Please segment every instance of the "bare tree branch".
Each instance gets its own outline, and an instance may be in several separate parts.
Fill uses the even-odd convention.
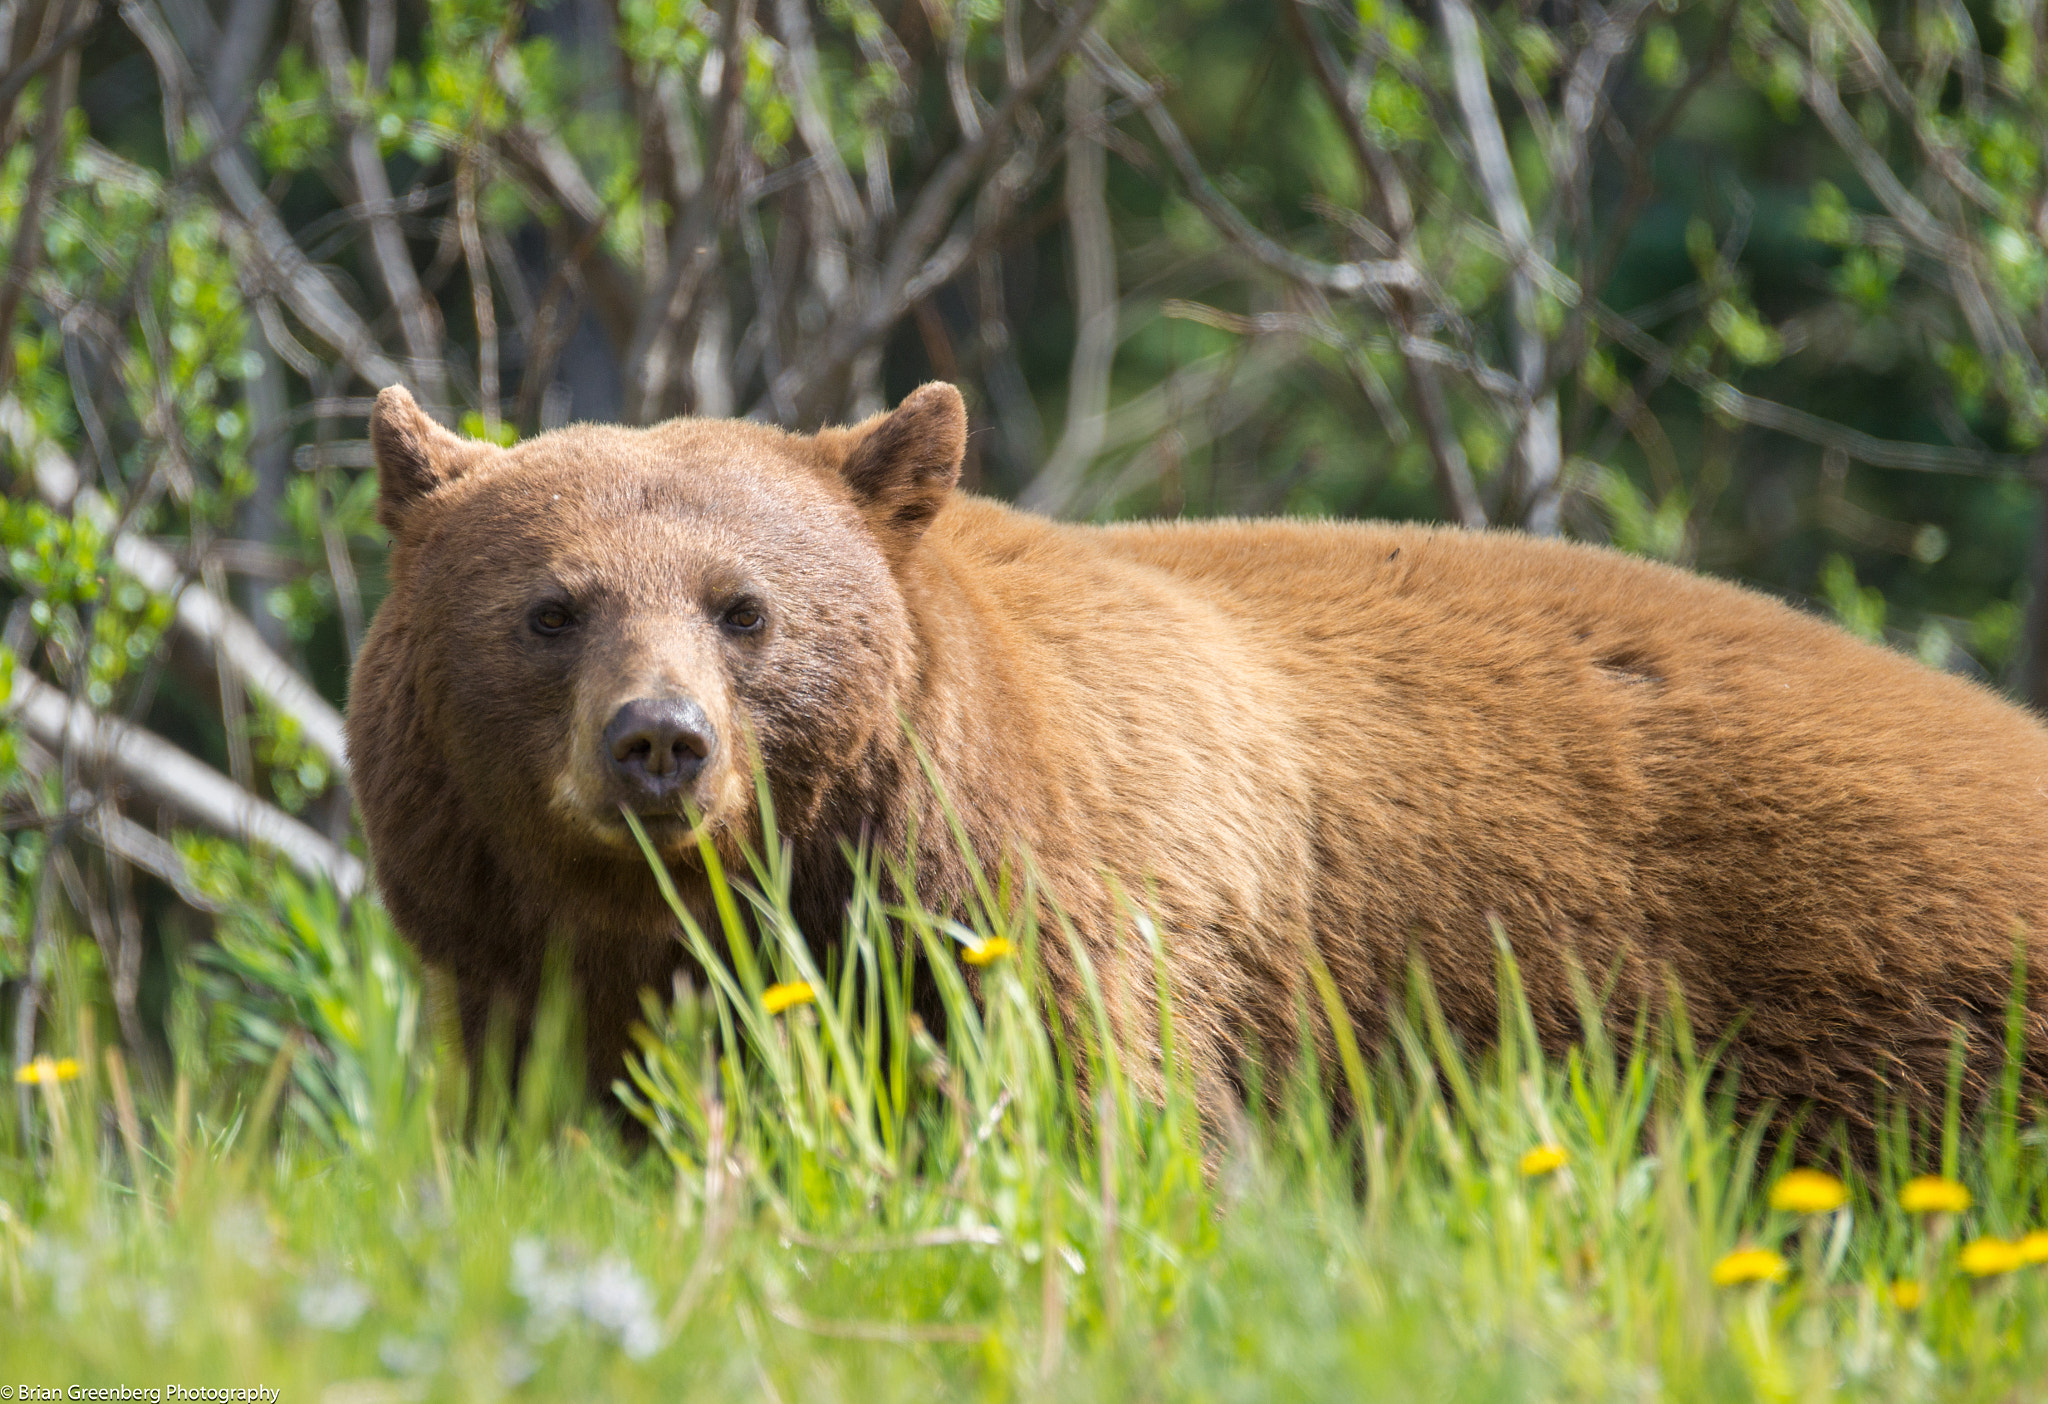
[[[64,125],[76,98],[80,59],[77,44],[83,36],[82,31],[61,51],[55,81],[48,86],[38,124],[36,151],[4,276],[0,276],[0,386],[13,379],[13,325],[42,245],[42,224],[51,195],[63,142]]]
[[[1260,263],[1289,278],[1337,294],[1356,294],[1375,287],[1419,288],[1421,279],[1413,265],[1401,258],[1329,264],[1294,253],[1259,231],[1213,186],[1171,115],[1166,112],[1158,89],[1130,69],[1104,40],[1092,35],[1083,42],[1086,54],[1101,70],[1111,86],[1139,107],[1194,201],[1219,231]]]
[[[1099,456],[1106,457],[1155,442],[1168,433],[1181,432],[1183,448],[1196,448],[1209,441],[1210,433],[1201,423],[1184,423],[1196,408],[1211,405],[1234,388],[1242,401],[1256,403],[1269,393],[1285,370],[1299,359],[1296,325],[1269,327],[1250,325],[1242,328],[1250,339],[1247,347],[1212,353],[1175,369],[1160,382],[1117,405],[1105,415]],[[1083,515],[1095,505],[1123,495],[1142,483],[1127,467],[1125,476],[1108,492],[1082,485],[1072,506]]]
[[[1821,7],[1838,33],[1847,38],[1859,62],[1896,112],[1907,118],[1917,145],[1937,171],[1955,190],[1981,208],[1999,215],[2008,214],[2011,201],[1968,168],[1954,148],[1922,120],[1917,105],[1872,32],[1854,7],[1839,0],[1821,0]],[[1949,11],[1966,27],[1969,23],[1968,12],[1959,4]]]
[[[1097,68],[1083,64],[1068,77],[1065,116],[1072,137],[1067,148],[1065,191],[1071,256],[1073,261],[1076,333],[1069,374],[1065,429],[1047,462],[1019,499],[1025,507],[1057,515],[1070,502],[1081,477],[1101,447],[1108,408],[1111,370],[1118,338],[1118,303],[1114,238],[1104,189],[1107,176],[1106,150],[1090,129],[1099,123],[1103,84]]]
[[[206,77],[209,100],[226,127],[238,127],[255,90],[252,79],[268,45],[280,0],[232,0],[218,43],[209,56]]]
[[[168,551],[136,534],[123,531],[112,542],[114,564],[154,593],[175,597],[177,626],[210,654],[222,656],[250,690],[297,723],[306,742],[318,750],[336,775],[348,775],[343,718],[294,668],[267,646],[253,624],[232,606],[188,578]],[[37,435],[25,409],[12,394],[0,395],[0,429],[31,468],[37,493],[57,509],[78,511],[105,528],[117,522],[115,508],[95,490],[80,488],[76,468],[55,444]]]
[[[838,149],[836,141],[819,96],[820,66],[805,0],[776,0],[776,21],[787,55],[786,73],[792,96],[796,130],[818,167],[832,215],[841,230],[851,235],[865,223],[865,216],[858,193]]]
[[[1731,419],[1780,432],[1875,466],[1920,472],[1989,477],[2031,476],[2035,471],[2034,461],[2020,456],[1882,439],[1798,409],[1748,394],[1704,370],[1685,366],[1662,344],[1616,312],[1595,302],[1588,302],[1600,331],[1647,362],[1670,366],[1675,377],[1698,392],[1711,408]]]
[[[1710,380],[1699,387],[1711,407],[1730,418],[1791,436],[1822,447],[1839,450],[1850,458],[1875,466],[1916,472],[1985,477],[2038,476],[2036,463],[2020,456],[1883,439],[1796,408],[1750,395],[1723,381]]]
[[[1282,334],[1259,337],[1242,350],[1218,353],[1175,371],[1161,383],[1116,407],[1106,419],[1103,453],[1107,455],[1137,444],[1142,446],[1110,482],[1090,484],[1074,508],[1075,514],[1084,518],[1111,507],[1127,495],[1171,470],[1188,454],[1210,444],[1257,416],[1284,375],[1300,358],[1294,337]]]
[[[1909,235],[1936,257],[1947,258],[1954,252],[1953,236],[1899,180],[1881,154],[1872,147],[1842,103],[1835,85],[1814,65],[1806,69],[1806,97],[1810,107],[1853,164],[1866,185]]]
[[[307,15],[316,53],[325,72],[330,101],[339,116],[346,135],[348,165],[361,218],[369,231],[371,255],[399,321],[407,348],[413,380],[421,387],[429,405],[447,413],[448,397],[443,365],[443,338],[439,314],[423,290],[395,214],[395,203],[374,130],[364,123],[359,104],[376,99],[378,87],[372,84],[359,100],[350,68],[354,56],[345,31],[339,0],[309,0]],[[378,0],[388,10],[391,0]]]
[[[283,298],[307,329],[326,342],[359,377],[373,387],[410,382],[395,362],[385,355],[367,326],[304,254],[256,182],[245,154],[224,142],[222,128],[209,103],[195,91],[190,70],[182,50],[145,0],[121,0],[121,16],[149,51],[161,85],[186,112],[199,139],[212,151],[210,166],[232,210],[249,237],[248,254],[260,267],[262,280]]]
[[[821,390],[859,353],[880,338],[930,290],[954,276],[974,254],[978,245],[972,222],[940,239],[967,187],[1012,130],[1021,111],[1049,81],[1086,34],[1101,0],[1078,0],[1063,12],[1058,28],[1033,58],[1020,83],[1012,84],[982,120],[979,135],[964,140],[940,163],[899,225],[876,278],[874,295],[863,305],[836,317],[822,344],[804,366],[785,369],[773,397],[793,405],[801,422],[830,411]],[[984,198],[994,198],[988,209],[1007,208],[1008,187],[1001,178],[984,183]]]
[[[744,101],[745,62],[744,33],[752,25],[754,0],[723,0],[719,8],[718,90],[711,119],[714,145],[710,180],[691,207],[670,246],[667,265],[659,287],[650,289],[625,358],[628,396],[627,417],[637,423],[660,418],[673,377],[678,340],[702,282],[716,259],[719,228],[733,210],[740,185],[746,111]]]
[[[1309,58],[1311,70],[1351,147],[1356,164],[1377,197],[1399,255],[1415,263],[1413,204],[1398,166],[1366,134],[1361,117],[1362,100],[1344,80],[1336,56],[1306,11],[1306,0],[1290,0],[1282,15]],[[1388,289],[1388,304],[1401,335],[1403,369],[1431,459],[1440,499],[1447,514],[1470,530],[1488,525],[1465,451],[1455,435],[1441,385],[1432,366],[1409,353],[1405,346],[1416,334],[1415,290],[1397,287]]]
[[[1512,286],[1516,369],[1524,395],[1517,442],[1523,524],[1533,533],[1550,536],[1558,531],[1562,478],[1562,449],[1556,392],[1545,387],[1547,350],[1537,319],[1536,290],[1527,270],[1532,256],[1548,257],[1548,251],[1538,248],[1491,95],[1476,20],[1468,0],[1437,0],[1451,57],[1454,88],[1472,145],[1475,175],[1487,199],[1494,221],[1513,254]]]
[[[819,1318],[777,1298],[770,1297],[767,1302],[769,1313],[782,1324],[803,1332],[829,1338],[909,1344],[938,1342],[971,1343],[984,1339],[990,1329],[986,1326],[912,1323]]]
[[[272,848],[307,875],[332,882],[345,897],[360,891],[366,874],[362,863],[285,813],[249,794],[224,776],[150,732],[109,719],[24,671],[17,671],[7,711],[38,743],[53,750],[70,749],[84,765],[108,771],[134,789],[227,837]]]
[[[1842,103],[1835,85],[1816,62],[1806,66],[1805,95],[1810,106],[1873,193],[1898,222],[1905,232],[1946,269],[1956,301],[1980,348],[1996,363],[2010,356],[2024,363],[2034,384],[2042,380],[2042,367],[2022,331],[2000,310],[2001,302],[1986,292],[1980,272],[1981,260],[1974,239],[1947,226],[1903,186],[1882,154],[1871,145]]]
[[[1632,47],[1640,20],[1651,8],[1655,0],[1628,0],[1618,10],[1602,13],[1596,9],[1590,32],[1566,82],[1562,127],[1550,156],[1555,181],[1575,200],[1581,199],[1589,176],[1589,137],[1595,121],[1605,105],[1606,86],[1611,66]]]
[[[86,0],[66,30],[43,44],[20,63],[0,77],[0,130],[4,130],[14,105],[28,85],[52,63],[74,50],[87,35],[98,18],[98,0]],[[4,48],[0,48],[0,57],[4,57]]]
[[[467,151],[459,159],[457,179],[457,220],[472,297],[473,314],[478,334],[478,398],[487,436],[495,436],[498,428],[500,403],[498,336],[495,303],[476,210],[476,162]]]
[[[86,832],[107,851],[150,874],[170,887],[186,905],[203,912],[215,912],[221,909],[219,903],[192,883],[184,862],[174,846],[146,827],[121,814],[114,805],[102,803],[89,812],[83,821]]]
[[[593,226],[588,241],[559,261],[544,290],[525,339],[526,355],[513,415],[514,422],[529,432],[539,422],[546,393],[583,308],[585,284],[583,266],[603,225]]]
[[[963,137],[970,141],[978,140],[982,134],[978,97],[973,91],[966,69],[967,46],[971,31],[971,9],[962,2],[950,13],[947,40],[946,76],[948,92],[958,127]],[[931,14],[943,13],[933,6]]]

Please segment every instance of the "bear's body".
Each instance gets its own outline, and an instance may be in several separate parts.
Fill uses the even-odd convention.
[[[1921,1103],[1939,1098],[1956,1030],[1969,1036],[1973,1086],[1997,1065],[2017,939],[2041,972],[2048,928],[2048,731],[2020,708],[1748,591],[1593,547],[1411,526],[1290,522],[1066,526],[951,493],[965,422],[951,389],[928,386],[889,418],[807,439],[744,423],[681,421],[643,431],[575,427],[504,452],[456,440],[388,391],[374,427],[394,541],[393,588],[359,664],[348,718],[358,787],[384,892],[401,930],[455,977],[472,1033],[496,993],[530,1003],[549,939],[569,941],[600,1063],[616,1059],[642,985],[662,987],[679,957],[673,922],[615,812],[620,801],[656,817],[691,801],[724,846],[755,837],[743,733],[755,735],[795,857],[806,929],[829,940],[849,884],[841,843],[864,838],[891,852],[917,835],[920,895],[940,907],[965,894],[968,878],[899,717],[919,739],[978,852],[991,863],[1023,853],[1076,925],[1130,1042],[1148,1052],[1151,957],[1116,896],[1133,893],[1157,920],[1187,1044],[1212,1095],[1252,1047],[1292,1048],[1313,943],[1367,1038],[1382,1030],[1413,954],[1425,959],[1453,1028],[1482,1041],[1496,1023],[1494,920],[1516,954],[1541,1034],[1555,1046],[1580,1032],[1569,971],[1576,961],[1625,1027],[1675,981],[1705,1042],[1731,1031],[1746,1102],[1775,1097],[1866,1122],[1876,1080]],[[2048,1066],[2048,979],[2028,981],[2029,1084]],[[655,827],[687,900],[705,898],[679,818]],[[644,697],[668,701],[673,752],[632,750]],[[1055,986],[1080,999],[1059,941],[1043,945]],[[675,757],[684,778],[646,772],[651,754]]]

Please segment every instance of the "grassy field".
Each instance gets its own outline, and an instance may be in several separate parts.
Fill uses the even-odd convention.
[[[1682,1037],[1649,1036],[1624,1057],[1596,1038],[1561,1063],[1533,1055],[1508,966],[1501,1047],[1468,1054],[1448,1039],[1420,986],[1395,1045],[1359,1054],[1338,1030],[1328,1072],[1360,1114],[1335,1119],[1309,1063],[1242,1128],[1202,1127],[1182,1086],[1141,1099],[1100,1039],[1052,1040],[1031,974],[1038,933],[992,891],[970,929],[889,907],[866,886],[832,969],[817,969],[787,919],[774,869],[746,874],[721,929],[690,934],[710,984],[656,1015],[629,1099],[649,1134],[637,1149],[572,1090],[560,1002],[541,1019],[531,1075],[512,1094],[492,1075],[471,1090],[408,960],[370,904],[343,914],[329,897],[225,854],[193,851],[195,873],[224,907],[223,943],[184,973],[172,999],[173,1073],[132,1077],[97,1034],[92,963],[76,948],[57,975],[63,1013],[0,1129],[0,1398],[82,1398],[73,1388],[332,1401],[496,1398],[866,1400],[880,1398],[2029,1399],[2048,1391],[2047,1239],[2037,1239],[2048,1172],[2038,1129],[1997,1113],[1923,1129],[1918,1166],[1890,1136],[1879,1172],[1772,1189],[1790,1162],[1765,1160]],[[1899,1200],[1908,1175],[1930,1168],[1961,1182],[1972,1207],[1909,1214]],[[934,980],[950,1011],[943,1041],[910,1018],[903,995],[912,980]],[[984,962],[985,1001],[967,999],[961,961]],[[751,945],[737,909],[751,901],[764,944]]]

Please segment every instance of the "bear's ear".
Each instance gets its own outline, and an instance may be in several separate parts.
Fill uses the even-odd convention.
[[[967,416],[961,395],[953,385],[937,381],[918,388],[895,409],[847,432],[855,437],[839,471],[856,498],[871,527],[892,557],[910,549],[933,519],[960,476],[965,451]]]
[[[480,456],[496,452],[495,446],[462,438],[430,418],[403,386],[390,386],[379,392],[370,419],[370,438],[378,472],[380,492],[377,517],[389,532],[397,533],[413,504],[426,494],[472,469]]]

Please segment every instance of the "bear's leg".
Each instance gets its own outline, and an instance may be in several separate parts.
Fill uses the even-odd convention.
[[[650,990],[665,1004],[671,997],[676,972],[683,964],[680,944],[674,941],[637,941],[615,943],[582,943],[575,952],[573,971],[584,1017],[585,1069],[591,1097],[611,1110],[620,1110],[611,1086],[626,1075],[625,1058],[635,1047],[630,1031],[643,1021],[642,993]]]

